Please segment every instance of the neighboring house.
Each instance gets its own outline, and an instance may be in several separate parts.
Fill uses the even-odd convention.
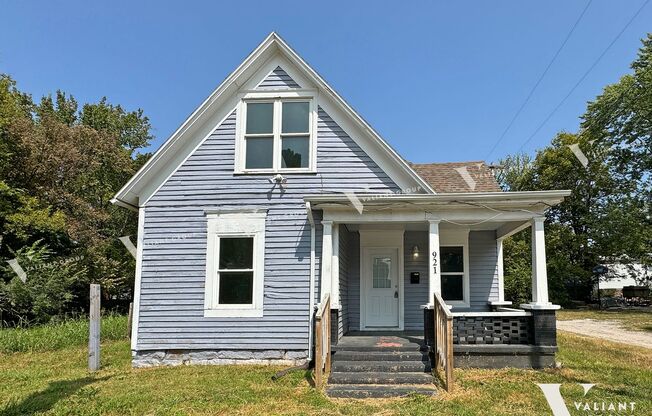
[[[482,366],[496,365],[495,354],[510,356],[509,366],[551,365],[555,350],[554,309],[548,299],[544,237],[544,214],[548,208],[561,202],[567,191],[501,192],[490,169],[482,162],[446,164],[407,164],[322,78],[277,35],[272,32],[195,111],[115,197],[113,203],[139,212],[139,221],[132,343],[133,362],[136,366],[188,363],[302,363],[312,358],[314,309],[325,295],[331,295],[334,343],[366,331],[414,331],[422,335],[436,294],[440,293],[455,313],[455,341],[459,362]],[[504,309],[502,273],[502,239],[532,225],[533,231],[533,299],[521,309]]]

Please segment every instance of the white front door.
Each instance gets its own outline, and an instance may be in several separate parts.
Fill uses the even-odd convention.
[[[367,329],[380,328],[393,328],[399,326],[399,295],[398,248],[370,248],[366,250],[365,257],[366,264],[364,277],[365,281],[365,325]]]

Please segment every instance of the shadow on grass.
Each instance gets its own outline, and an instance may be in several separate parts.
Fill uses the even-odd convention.
[[[98,381],[103,381],[110,377],[94,378],[96,377],[85,377],[72,380],[64,380],[51,382],[46,389],[33,393],[29,396],[18,402],[10,403],[4,408],[0,410],[0,416],[27,415],[48,411],[60,400],[65,398],[73,394],[85,386]]]

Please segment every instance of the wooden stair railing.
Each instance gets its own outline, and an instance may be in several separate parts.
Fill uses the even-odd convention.
[[[331,369],[331,341],[330,294],[326,294],[318,305],[315,317],[315,359],[314,378],[316,387],[321,388],[326,382]]]
[[[451,393],[453,386],[453,316],[448,307],[439,294],[435,292],[433,305],[434,307],[434,364],[435,364],[433,369],[436,375],[439,376],[439,370],[443,369],[444,373],[445,389]]]

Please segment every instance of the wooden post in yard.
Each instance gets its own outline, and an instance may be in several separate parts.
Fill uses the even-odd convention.
[[[93,372],[98,370],[100,366],[100,284],[90,284],[90,319],[88,363],[89,371]]]

